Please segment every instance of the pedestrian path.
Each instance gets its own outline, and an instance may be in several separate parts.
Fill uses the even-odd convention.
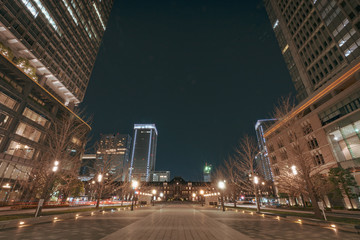
[[[231,228],[224,224],[212,219],[189,205],[169,205],[156,211],[152,214],[109,235],[103,238],[103,240],[127,239],[142,240],[206,240],[237,240],[239,239],[246,240],[251,238]]]

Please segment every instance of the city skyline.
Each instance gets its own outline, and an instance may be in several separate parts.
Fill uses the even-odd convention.
[[[188,180],[201,181],[203,167],[206,162],[216,167],[231,152],[243,133],[255,136],[254,126],[257,120],[269,117],[278,98],[295,90],[280,51],[262,1],[247,2],[229,1],[225,2],[213,1],[200,1],[189,5],[179,1],[170,2],[160,1],[155,3],[144,1],[117,1],[114,5],[90,82],[87,94],[82,105],[94,119],[92,135],[97,136],[101,133],[113,132],[132,133],[133,123],[155,123],[161,134],[158,142],[157,161],[157,168],[170,170],[173,176],[182,176]],[[116,113],[113,107],[118,103],[122,109]]]

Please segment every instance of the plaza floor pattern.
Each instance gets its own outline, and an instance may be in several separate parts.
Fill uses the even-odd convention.
[[[235,212],[223,212],[216,209],[204,208],[187,204],[173,204],[148,208],[138,209],[132,212],[126,211],[102,214],[97,216],[81,217],[76,220],[66,220],[53,223],[42,224],[20,228],[4,230],[0,231],[0,239],[32,239],[36,240],[45,239],[82,239],[87,240],[94,239],[113,240],[117,239],[150,240],[213,240],[217,239],[222,240],[242,239],[240,240],[255,239],[323,239],[360,239],[359,235],[353,233],[341,232],[315,226],[303,225],[275,219],[263,218],[259,216]]]

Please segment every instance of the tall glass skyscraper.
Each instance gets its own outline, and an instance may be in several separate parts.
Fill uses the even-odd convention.
[[[101,42],[111,10],[113,0],[24,0],[5,0],[0,5],[0,41],[3,46],[11,49],[13,55],[18,59],[24,59],[23,65],[30,66],[32,78],[38,82],[66,105],[74,106],[80,103],[83,99]]]
[[[273,178],[271,170],[270,163],[268,155],[268,152],[266,148],[266,140],[264,137],[264,133],[268,127],[269,127],[277,120],[275,119],[260,119],[262,120],[258,120],[255,126],[255,128],[257,139],[259,149],[259,153],[256,157],[256,163],[259,167],[260,171],[260,175],[266,180],[273,180]]]
[[[134,127],[133,145],[131,161],[130,175],[130,179],[134,179],[147,182],[151,181],[151,175],[155,170],[156,156],[156,152],[158,132],[156,128],[155,124],[135,124]]]

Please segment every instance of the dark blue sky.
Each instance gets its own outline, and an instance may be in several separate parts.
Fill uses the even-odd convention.
[[[262,1],[216,0],[171,1],[127,0],[115,0],[113,8],[83,104],[88,114],[93,115],[93,140],[97,140],[100,133],[128,133],[133,135],[133,123],[155,123],[159,131],[156,170],[170,170],[172,177],[181,176],[188,180],[200,180],[205,161],[217,166],[232,149],[243,134],[254,134],[254,125],[257,120],[268,117],[276,100],[294,90],[286,67],[265,11]]]

